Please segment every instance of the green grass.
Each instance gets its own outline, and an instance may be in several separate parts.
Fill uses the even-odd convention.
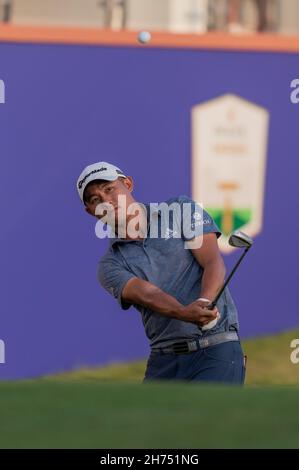
[[[261,338],[253,339],[244,342],[243,347],[244,351],[248,356],[247,378],[246,381],[247,384],[261,385],[290,384],[299,384],[299,364],[293,364],[290,359],[290,355],[293,350],[290,346],[292,340],[299,337],[299,329],[286,332],[278,335]]]
[[[290,364],[290,341],[299,336],[299,330],[268,338],[253,340],[244,343],[244,348],[249,357],[248,384],[245,388],[197,384],[161,383],[138,385],[144,374],[145,362],[76,371],[36,380],[13,382],[0,382],[0,448],[191,448],[299,448],[298,412],[299,408],[299,365]]]
[[[0,387],[1,410],[0,433],[0,448],[178,448],[286,448],[299,447],[298,411],[298,388],[255,388],[243,389],[236,387],[218,387],[176,384],[155,384],[140,386],[135,384],[113,383],[65,383],[64,382],[2,383]]]

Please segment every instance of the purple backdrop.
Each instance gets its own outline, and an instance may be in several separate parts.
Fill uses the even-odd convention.
[[[6,364],[0,364],[0,378],[31,377],[77,367],[146,357],[148,348],[139,316],[135,310],[121,311],[114,300],[99,287],[96,278],[97,262],[107,247],[107,241],[100,241],[94,236],[94,221],[84,213],[75,190],[75,181],[83,166],[98,160],[108,160],[114,162],[135,178],[136,198],[143,201],[159,201],[174,195],[190,193],[190,112],[192,105],[231,91],[270,110],[270,129],[264,223],[263,233],[256,238],[255,246],[233,282],[231,289],[239,309],[242,336],[276,332],[299,325],[299,316],[294,293],[297,287],[296,262],[298,258],[297,242],[291,238],[298,233],[298,137],[299,105],[290,104],[290,81],[298,76],[298,55],[291,54],[136,48],[36,45],[18,45],[1,43],[0,48],[0,77],[6,84],[6,103],[0,106],[1,168],[1,302],[0,335],[6,346]],[[235,254],[225,258],[228,269],[236,258]]]

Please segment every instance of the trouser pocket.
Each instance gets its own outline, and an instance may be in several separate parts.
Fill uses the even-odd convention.
[[[203,349],[204,361],[203,366],[197,377],[197,380],[202,380],[242,385],[244,381],[244,355],[239,341],[230,341],[232,342],[227,342],[214,346]]]

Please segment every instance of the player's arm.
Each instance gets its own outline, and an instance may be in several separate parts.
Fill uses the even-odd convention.
[[[196,323],[200,325],[204,325],[215,318],[217,313],[216,309],[210,311],[204,308],[196,301],[185,307],[172,296],[166,293],[150,282],[134,277],[127,282],[122,291],[121,297],[124,301],[143,306],[148,308],[163,315],[189,322]]]
[[[213,300],[221,288],[223,284],[226,272],[224,263],[218,247],[217,238],[215,233],[203,234],[203,238],[202,247],[191,249],[192,254],[204,270],[202,279],[200,296],[208,299]]]

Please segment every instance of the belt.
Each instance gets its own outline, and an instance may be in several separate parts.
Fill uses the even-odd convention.
[[[239,341],[239,338],[237,332],[230,331],[228,332],[224,332],[212,335],[202,338],[201,337],[191,341],[178,342],[168,347],[162,348],[152,348],[152,352],[161,352],[165,354],[169,353],[180,354],[186,354],[192,352],[212,346],[226,342],[233,341]]]

